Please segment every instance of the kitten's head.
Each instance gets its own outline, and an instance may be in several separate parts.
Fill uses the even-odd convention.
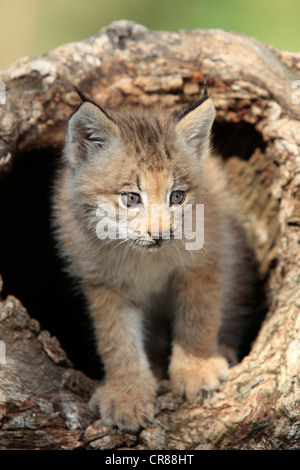
[[[118,109],[105,111],[90,100],[84,100],[69,120],[65,149],[65,154],[70,176],[69,184],[78,213],[85,226],[101,239],[110,243],[119,240],[129,241],[133,246],[150,252],[170,243],[174,239],[183,238],[182,229],[183,214],[201,201],[202,190],[201,177],[202,166],[209,153],[210,132],[215,115],[213,102],[205,95],[200,101],[179,116],[159,107],[122,107]]]

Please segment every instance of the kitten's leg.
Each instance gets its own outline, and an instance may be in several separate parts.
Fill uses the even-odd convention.
[[[156,382],[152,374],[143,348],[142,331],[142,313],[139,309],[128,305],[120,292],[107,290],[97,286],[93,287],[88,286],[85,290],[88,297],[95,330],[98,349],[104,364],[106,374],[105,383],[96,390],[89,405],[93,411],[100,414],[104,423],[111,426],[116,425],[123,430],[137,431],[141,427],[145,427],[153,419],[156,394]]]
[[[175,282],[175,291],[178,298],[178,309],[176,313],[173,337],[172,352],[169,368],[169,373],[173,389],[177,393],[184,395],[191,402],[195,402],[203,397],[203,391],[207,394],[218,388],[220,381],[226,378],[228,371],[227,361],[218,353],[218,333],[220,322],[220,299],[221,287],[217,269],[205,275],[196,269],[188,272],[185,276]]]

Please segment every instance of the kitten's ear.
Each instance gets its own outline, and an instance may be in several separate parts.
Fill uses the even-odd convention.
[[[201,159],[206,157],[209,147],[210,135],[211,129],[215,116],[215,108],[212,100],[206,97],[184,112],[176,126],[176,130],[179,135],[184,138],[187,144],[192,147]]]
[[[72,115],[69,120],[66,141],[65,152],[67,159],[72,167],[77,167],[85,160],[92,158],[97,155],[105,148],[112,144],[115,140],[119,138],[121,134],[120,130],[116,123],[109,117],[107,113],[94,103],[87,99],[79,107]]]

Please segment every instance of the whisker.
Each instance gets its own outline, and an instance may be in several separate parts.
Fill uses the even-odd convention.
[[[125,248],[123,252],[121,264],[123,264],[125,261],[125,259],[128,253],[130,248],[133,246],[134,242],[133,239]]]
[[[114,250],[120,246],[122,244],[128,241],[128,239],[126,238],[124,239],[123,239],[111,247],[108,245],[112,245],[111,240],[107,240],[106,243],[106,249],[108,246],[108,250],[105,257],[105,263],[104,270],[106,270],[112,267],[110,266],[114,263],[110,263],[113,255]],[[119,264],[116,265],[119,266]]]
[[[111,250],[110,253],[111,253],[118,247],[122,244],[128,241],[128,238],[124,238],[126,239],[123,239],[116,244]]]
[[[179,248],[177,243],[175,243],[175,246],[179,255],[181,262],[182,266],[184,266],[183,258],[182,257],[180,248]]]

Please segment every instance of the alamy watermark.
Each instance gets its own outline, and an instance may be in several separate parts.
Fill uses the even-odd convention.
[[[152,204],[150,208],[146,209],[141,206],[140,207],[125,209],[121,207],[117,208],[112,204],[100,204],[96,212],[96,216],[100,219],[96,227],[96,233],[98,238],[102,240],[134,240],[146,246],[148,241],[150,246],[158,237],[162,240],[172,239],[183,240],[187,250],[200,250],[204,244],[204,204],[186,204],[180,208],[172,211],[165,205]]]
[[[5,342],[1,340],[0,341],[0,365],[2,364],[6,364],[6,349]]]
[[[292,93],[292,103],[295,104],[300,104],[300,80],[296,80],[292,82],[292,88],[295,89],[296,89],[296,91]]]
[[[6,104],[6,87],[4,81],[0,80],[0,105],[5,104]]]

